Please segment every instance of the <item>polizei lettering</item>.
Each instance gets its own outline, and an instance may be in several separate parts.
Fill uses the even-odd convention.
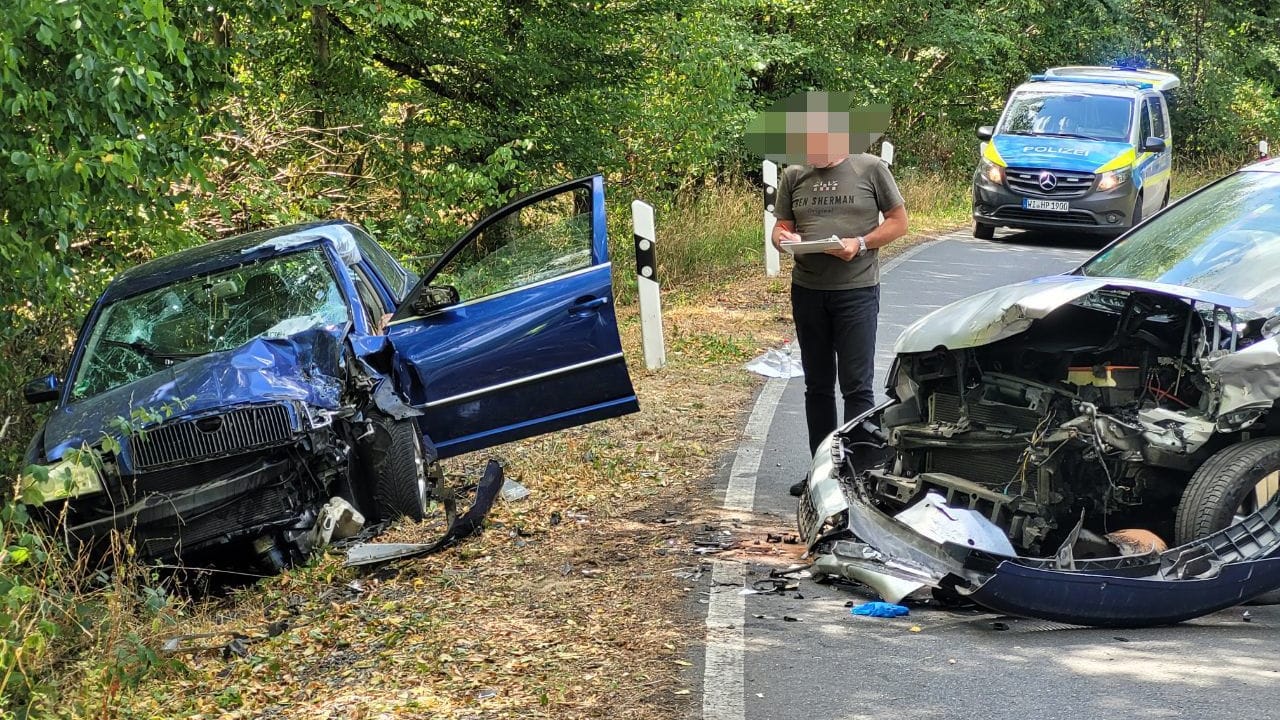
[[[1046,153],[1053,154],[1067,154],[1081,156],[1087,156],[1089,152],[1085,149],[1041,146],[1024,146],[1022,150],[1024,152]]]

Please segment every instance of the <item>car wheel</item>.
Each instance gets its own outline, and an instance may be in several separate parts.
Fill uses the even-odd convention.
[[[993,240],[994,236],[995,226],[988,224],[975,221],[973,229],[973,237],[983,240]]]
[[[363,463],[366,481],[371,485],[371,497],[376,517],[380,520],[389,520],[404,516],[418,522],[426,516],[430,501],[422,440],[415,421],[411,419],[398,421],[382,417],[374,419],[374,438],[364,453]]]
[[[1194,473],[1183,494],[1175,521],[1175,541],[1179,546],[1232,525],[1256,510],[1272,498],[1280,487],[1280,438],[1264,438],[1244,442],[1225,448],[1211,457]]]

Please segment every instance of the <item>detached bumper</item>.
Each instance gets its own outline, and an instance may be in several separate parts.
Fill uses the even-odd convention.
[[[1104,234],[1119,234],[1133,226],[1132,214],[1136,203],[1136,191],[1132,181],[1110,191],[1091,191],[1080,197],[1066,198],[1024,195],[1014,191],[1003,184],[997,185],[982,177],[975,177],[973,188],[973,217],[975,221],[995,226],[1034,229],[1072,229],[1077,231]],[[1024,200],[1046,200],[1067,202],[1069,210],[1061,211],[1024,208]]]
[[[813,556],[817,572],[864,582],[892,603],[922,587],[947,587],[995,612],[1087,626],[1138,627],[1174,624],[1242,603],[1280,587],[1280,496],[1235,525],[1200,540],[1159,553],[1094,560],[1074,560],[1067,545],[1052,558],[1026,558],[981,549],[996,526],[985,528],[962,508],[949,508],[936,517],[957,520],[955,528],[934,521],[930,535],[952,538],[940,542],[876,508],[862,481],[846,464],[840,471],[812,477],[798,509],[799,530]]]

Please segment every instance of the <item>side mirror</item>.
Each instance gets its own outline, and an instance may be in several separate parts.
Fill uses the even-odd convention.
[[[419,315],[424,315],[446,307],[458,304],[460,300],[459,291],[454,286],[429,286],[422,289],[414,302],[414,312]]]
[[[24,387],[23,395],[26,401],[31,404],[39,404],[57,400],[61,389],[61,384],[57,376],[52,374],[30,381]]]
[[[1167,147],[1166,143],[1163,139],[1156,137],[1149,137],[1141,144],[1141,151],[1145,152],[1160,153],[1165,151]]]
[[[994,134],[994,126],[981,126],[976,129],[976,134],[979,140],[984,141],[990,141]]]

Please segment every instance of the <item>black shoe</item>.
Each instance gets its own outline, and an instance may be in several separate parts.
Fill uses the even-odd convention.
[[[808,476],[806,475],[804,479],[795,483],[790,486],[789,491],[790,495],[794,497],[801,497],[808,484]]]

